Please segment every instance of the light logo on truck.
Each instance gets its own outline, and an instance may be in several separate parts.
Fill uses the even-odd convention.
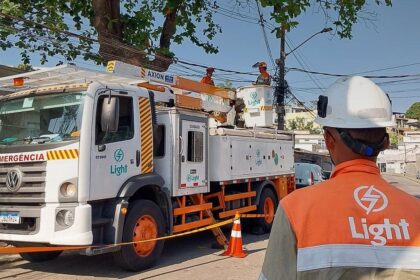
[[[110,174],[113,175],[119,176],[128,172],[128,166],[127,164],[123,165],[125,164],[116,165],[118,164],[114,164],[110,166]],[[121,162],[124,158],[124,153],[122,149],[116,149],[114,153],[114,158],[116,162]]]
[[[121,162],[124,158],[124,153],[122,149],[117,149],[114,153],[114,158],[117,162]]]
[[[256,92],[252,92],[250,95],[250,99],[248,101],[248,105],[251,106],[255,106],[260,104],[261,102],[261,101],[258,97],[257,93]]]

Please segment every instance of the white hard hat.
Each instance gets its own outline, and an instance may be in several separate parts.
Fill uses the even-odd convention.
[[[389,98],[382,89],[369,79],[359,76],[345,77],[339,79],[325,91],[325,95],[320,96],[318,102],[318,116],[314,121],[322,126],[340,128],[367,128],[390,127],[395,126],[395,122],[392,114],[391,103]]]

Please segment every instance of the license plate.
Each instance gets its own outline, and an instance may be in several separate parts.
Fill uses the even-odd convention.
[[[20,217],[18,213],[4,212],[0,212],[0,223],[13,224],[19,224],[20,222]]]

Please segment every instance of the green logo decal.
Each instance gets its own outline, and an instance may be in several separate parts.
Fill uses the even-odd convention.
[[[275,166],[276,164],[277,166],[279,162],[279,158],[277,153],[276,152],[274,159]]]
[[[190,182],[197,182],[199,179],[199,175],[194,175],[188,174],[187,177],[187,181]]]
[[[124,165],[119,165],[121,166],[115,165],[111,165],[110,168],[110,174],[114,175],[119,176],[128,172],[128,165],[126,164]]]
[[[124,158],[124,153],[122,149],[117,149],[114,153],[114,158],[117,162],[121,162]]]
[[[272,157],[274,161],[275,165],[278,165],[279,161],[279,157],[277,153],[273,150],[272,151]]]

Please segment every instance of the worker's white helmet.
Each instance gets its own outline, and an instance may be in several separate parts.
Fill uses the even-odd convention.
[[[395,122],[392,114],[391,103],[389,98],[382,89],[369,79],[359,76],[345,77],[339,79],[325,91],[325,95],[320,96],[318,102],[318,116],[314,121],[323,126],[341,128],[366,128],[389,127],[395,126]]]

